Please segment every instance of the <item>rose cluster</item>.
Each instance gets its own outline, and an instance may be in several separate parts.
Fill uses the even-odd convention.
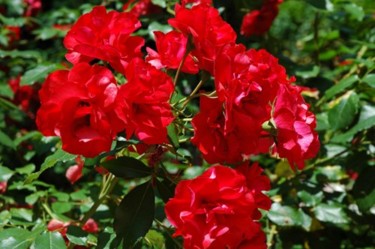
[[[167,21],[174,29],[167,33],[155,31],[155,48],[148,47],[142,50],[145,43],[143,38],[133,34],[141,25],[138,16],[151,12],[151,1],[139,1],[131,8],[130,4],[124,7],[128,12],[108,11],[101,5],[80,17],[67,34],[63,42],[67,50],[66,59],[73,64],[72,69],[58,70],[48,76],[39,93],[41,104],[36,121],[40,131],[46,136],[60,136],[65,151],[86,157],[93,157],[110,150],[113,142],[120,133],[128,139],[134,137],[144,145],[162,145],[168,143],[167,126],[180,117],[176,113],[183,113],[184,109],[174,102],[175,114],[172,110],[170,101],[179,73],[197,74],[202,71],[210,75],[214,82],[215,91],[210,93],[200,92],[200,110],[191,121],[194,132],[191,141],[209,164],[219,163],[195,179],[182,181],[177,186],[174,197],[166,205],[165,209],[167,217],[176,230],[175,236],[183,236],[185,248],[266,248],[264,235],[259,222],[261,215],[258,209],[269,210],[271,200],[261,192],[270,188],[270,182],[257,164],[250,165],[249,160],[253,155],[270,152],[288,160],[292,167],[303,168],[304,160],[314,157],[319,148],[319,139],[315,131],[316,119],[301,95],[301,88],[292,84],[296,79],[287,76],[286,71],[279,63],[277,59],[264,50],[246,49],[244,45],[236,43],[237,35],[231,26],[222,19],[218,10],[211,6],[211,1],[184,1],[175,5],[175,16]],[[84,165],[80,160],[69,173],[69,179],[74,183]],[[167,73],[175,72],[175,83]],[[235,169],[222,165],[233,165]],[[161,152],[171,147],[165,146]]]

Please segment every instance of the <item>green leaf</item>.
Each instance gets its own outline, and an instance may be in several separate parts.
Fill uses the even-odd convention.
[[[267,215],[270,220],[276,224],[282,226],[297,226],[302,227],[306,230],[310,230],[309,229],[311,225],[312,221],[311,217],[306,214],[300,209],[293,208],[289,206],[282,206],[278,203],[274,203],[271,207],[271,208]]]
[[[13,171],[6,167],[2,166],[0,166],[0,182],[6,182],[14,175],[14,171]]]
[[[32,131],[20,137],[18,137],[14,140],[14,144],[17,146],[21,144],[21,143],[30,139],[39,139],[43,137],[43,135],[38,131]]]
[[[167,4],[166,6],[166,0],[151,0],[151,2],[155,5],[160,6],[162,8],[166,8]]]
[[[50,64],[46,65],[40,65],[32,69],[25,72],[21,79],[20,85],[31,85],[38,81],[44,81],[44,78],[51,72],[55,70],[60,67],[56,64]]]
[[[296,76],[298,76],[305,79],[315,77],[319,74],[320,70],[319,66],[313,65],[307,65],[305,66],[299,66],[296,70]]]
[[[0,143],[10,148],[15,149],[15,145],[12,139],[6,134],[0,130]]]
[[[31,246],[31,249],[63,249],[67,248],[64,240],[62,236],[59,232],[46,232],[42,234],[38,236],[37,236],[34,242]]]
[[[358,96],[355,92],[351,91],[349,92],[348,92],[339,99],[338,100],[339,102],[332,108],[328,111],[328,119],[332,129],[337,130],[345,128],[349,126],[353,121],[355,117],[358,112],[359,106],[359,98]]]
[[[309,207],[313,207],[320,203],[323,199],[324,195],[323,196],[323,192],[320,191],[320,192],[313,194],[308,192],[304,190],[297,192],[297,195],[301,200],[304,204],[305,206]]]
[[[369,85],[370,86],[374,88],[375,88],[375,74],[370,74],[366,75],[366,76],[362,78],[362,81]]]
[[[177,130],[175,125],[172,123],[167,127],[168,137],[169,139],[172,144],[175,148],[178,148],[179,147],[179,143]]]
[[[75,226],[69,226],[66,235],[70,242],[75,243],[73,244],[85,246],[87,243],[87,241],[88,233],[82,230],[82,228]]]
[[[360,173],[354,184],[352,193],[361,212],[366,212],[372,208],[375,204],[375,183],[374,179],[375,171],[375,167],[365,167]]]
[[[25,183],[25,184],[29,184],[30,183],[36,179],[46,170],[54,166],[58,161],[64,162],[72,160],[77,156],[75,155],[73,155],[66,152],[61,149],[57,149],[56,152],[51,155],[47,157],[41,166],[41,169],[37,172],[31,174],[26,178]]]
[[[324,97],[327,99],[329,99],[342,92],[346,89],[351,86],[358,81],[358,77],[357,75],[353,75],[340,81],[335,85],[330,88],[325,92]]]
[[[22,167],[16,168],[15,171],[20,174],[23,174],[28,175],[32,173],[35,169],[35,165],[33,164],[28,164]]]
[[[25,249],[29,248],[29,247],[32,242],[32,238],[30,239],[31,232],[25,229],[17,228],[9,228],[11,229],[6,229],[0,232],[0,248],[3,249]]]
[[[11,208],[10,211],[11,215],[12,213],[12,218],[16,218],[20,220],[26,220],[24,221],[32,222],[33,220],[33,213],[31,209],[21,208]]]
[[[174,183],[167,179],[163,179],[162,181],[157,180],[156,182],[156,186],[161,198],[165,203],[169,201],[168,200],[174,196],[175,190],[176,185]]]
[[[43,27],[45,28],[39,29],[37,30],[32,33],[36,34],[38,39],[43,40],[47,40],[53,38],[57,36],[62,32],[52,27]]]
[[[123,248],[131,248],[136,242],[140,238],[146,235],[152,224],[154,218],[155,204],[154,197],[154,193],[151,182],[149,181],[136,187],[132,190],[125,196],[116,210],[114,222],[114,229],[116,233],[119,238],[123,239]]]
[[[53,203],[52,204],[51,206],[53,211],[58,214],[63,214],[72,210],[73,206],[73,204],[68,202],[65,202],[57,201]]]
[[[40,52],[39,52],[32,50],[23,50],[25,51],[14,50],[8,51],[0,50],[0,58],[10,57],[11,58],[18,58],[18,57],[26,59],[31,58],[38,59],[36,60],[41,60],[42,56],[41,56]]]
[[[113,174],[118,177],[121,177],[129,179],[139,178],[146,177],[151,175],[153,171],[150,167],[148,167],[142,162],[141,161],[134,158],[132,157],[124,156],[116,159],[111,160],[103,162],[102,165],[104,167]]]
[[[305,0],[306,2],[315,7],[319,9],[326,10],[332,10],[333,8],[333,6],[331,2],[329,1],[331,0]]]
[[[97,245],[97,249],[112,249],[119,248],[118,246],[114,246],[116,235],[114,232],[112,227],[105,227],[103,232],[99,233]]]
[[[339,204],[327,204],[323,203],[319,205],[313,210],[317,219],[323,222],[337,223],[344,224],[348,222],[348,218],[343,209]]]
[[[373,107],[368,105],[364,105],[361,110],[361,112],[358,123],[354,126],[348,131],[342,134],[337,135],[333,137],[331,141],[337,143],[344,143],[350,141],[356,133],[370,128],[374,126],[375,126],[375,112],[373,112],[374,108]]]

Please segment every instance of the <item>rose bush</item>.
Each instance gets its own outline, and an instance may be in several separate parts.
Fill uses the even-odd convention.
[[[372,15],[370,2],[304,1],[167,1],[161,0],[99,1],[83,4],[76,1],[8,1],[0,3],[0,168],[0,248],[307,248],[370,248],[373,243],[373,177],[374,77]]]

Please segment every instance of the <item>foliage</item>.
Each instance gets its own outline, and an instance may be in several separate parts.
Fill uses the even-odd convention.
[[[182,248],[182,238],[172,236],[175,230],[168,221],[164,209],[165,203],[174,196],[176,184],[183,179],[196,179],[210,165],[202,159],[199,150],[189,142],[192,135],[191,117],[199,112],[198,92],[193,92],[200,79],[206,82],[200,91],[211,92],[214,88],[214,80],[204,73],[193,75],[183,72],[176,76],[173,70],[166,72],[178,80],[170,102],[179,117],[167,127],[168,142],[143,148],[139,140],[120,134],[113,143],[110,150],[92,158],[81,157],[82,163],[75,155],[65,152],[59,137],[45,137],[38,130],[35,123],[36,111],[41,104],[34,98],[49,73],[54,71],[72,67],[64,58],[66,51],[63,45],[64,36],[79,17],[97,5],[103,4],[109,9],[121,11],[126,2],[132,2],[127,8],[137,4],[133,1],[92,1],[84,4],[78,1],[41,1],[41,9],[36,6],[31,15],[26,14],[33,1],[0,1],[0,194],[0,248],[72,248],[78,245],[93,248]],[[375,160],[375,9],[371,0],[346,1],[336,0],[303,1],[287,0],[280,4],[278,14],[267,34],[246,36],[240,35],[242,18],[251,9],[259,9],[261,1],[235,1],[214,0],[213,4],[238,35],[237,42],[242,43],[248,48],[265,49],[278,58],[280,64],[286,68],[288,75],[295,75],[297,84],[304,87],[303,95],[317,119],[317,126],[321,147],[317,156],[305,162],[305,168],[292,170],[287,160],[265,154],[253,156],[250,160],[259,162],[271,182],[271,188],[267,193],[273,203],[260,222],[266,235],[268,248],[371,248],[375,241]],[[145,38],[145,45],[156,50],[153,30],[166,32],[172,29],[167,20],[173,17],[175,1],[151,0],[159,8],[156,12],[139,17],[143,26],[134,33]],[[68,168],[77,169],[84,165],[81,178],[72,185],[65,175]],[[95,219],[98,229],[87,228],[89,218]],[[51,229],[51,220],[61,221],[57,229]],[[124,77],[119,72],[115,76],[117,82],[124,83]],[[18,80],[18,90],[13,90],[10,81]],[[20,28],[15,33],[9,26]]]

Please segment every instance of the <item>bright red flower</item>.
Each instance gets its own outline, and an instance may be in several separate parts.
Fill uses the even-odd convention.
[[[171,78],[165,73],[140,59],[134,59],[129,65],[125,73],[127,79],[127,83],[121,86],[116,99],[115,111],[118,119],[115,125],[118,131],[125,130],[128,138],[134,134],[142,141],[147,144],[157,144],[167,142],[167,127],[174,119],[169,102],[171,96],[174,90],[174,86]]]
[[[128,63],[131,59],[142,55],[141,48],[144,44],[144,39],[139,36],[132,36],[130,35],[142,25],[135,16],[129,13],[121,13],[114,11],[107,12],[103,6],[97,6],[89,13],[82,15],[67,34],[64,40],[64,45],[68,50],[66,56],[67,60],[74,64],[81,62],[89,62],[96,58],[109,62],[114,69],[123,73]]]
[[[99,230],[98,224],[96,223],[94,219],[90,218],[89,218],[82,228],[82,230],[83,230],[90,233],[97,233]]]
[[[162,8],[158,6],[153,4],[151,0],[128,0],[126,4],[124,4],[123,9],[125,11],[129,11],[127,12],[131,13],[137,17],[143,16],[146,15],[154,14],[162,12]]]
[[[246,176],[239,171],[223,166],[219,165],[210,168],[200,176],[194,179],[181,181],[176,188],[174,198],[170,199],[165,208],[166,215],[171,224],[176,227],[176,231],[175,236],[182,236],[184,239],[184,248],[203,248],[208,249],[215,248],[251,248],[250,245],[254,248],[266,248],[265,237],[254,217],[258,216],[256,213],[259,207],[254,193],[258,191],[250,188],[251,184],[248,184]]]
[[[177,31],[172,31],[165,34],[159,31],[154,32],[156,42],[157,52],[151,49],[152,48],[147,48],[148,55],[145,60],[154,66],[159,69],[164,68],[177,69],[184,57],[186,52],[188,42],[188,38],[181,33]],[[195,74],[199,71],[198,66],[194,61],[190,52],[185,60],[183,65],[181,71],[188,73]]]
[[[198,59],[198,64],[200,68],[213,74],[213,66],[216,56],[217,51],[226,44],[234,43],[236,39],[236,34],[232,27],[222,19],[217,9],[207,5],[200,5],[194,6],[190,9],[181,6],[176,3],[175,12],[175,17],[168,20],[169,24],[181,32],[186,36],[191,36],[193,41],[194,48],[192,51],[192,55]]]
[[[267,32],[270,28],[274,20],[277,16],[279,11],[278,6],[282,1],[274,0],[266,0],[261,9],[259,10],[254,10],[246,14],[243,18],[241,29],[241,34],[245,36],[258,35],[262,35]]]
[[[273,118],[277,128],[276,149],[280,157],[287,158],[293,169],[295,165],[301,170],[304,166],[304,160],[315,157],[320,147],[319,137],[316,131],[314,130],[316,126],[316,118],[314,114],[308,110],[309,106],[304,100],[301,95],[301,90],[298,86],[284,85],[286,86],[281,86],[275,104]]]
[[[70,70],[59,70],[54,72],[48,76],[39,93],[41,103],[41,107],[38,112],[36,122],[39,129],[45,136],[60,136],[62,140],[62,148],[67,152],[80,155],[87,157],[93,157],[101,153],[110,149],[112,142],[116,135],[112,128],[111,119],[114,103],[118,90],[115,79],[110,70],[104,67],[96,65],[92,66],[86,63],[78,63]]]
[[[77,164],[69,167],[66,172],[66,178],[68,179],[71,184],[73,184],[77,181],[82,177],[82,172],[84,165],[84,161],[78,156],[75,161],[76,161]]]
[[[21,28],[17,26],[4,26],[5,30],[6,28],[8,41],[8,46],[12,46],[16,41],[20,40],[21,36]]]

